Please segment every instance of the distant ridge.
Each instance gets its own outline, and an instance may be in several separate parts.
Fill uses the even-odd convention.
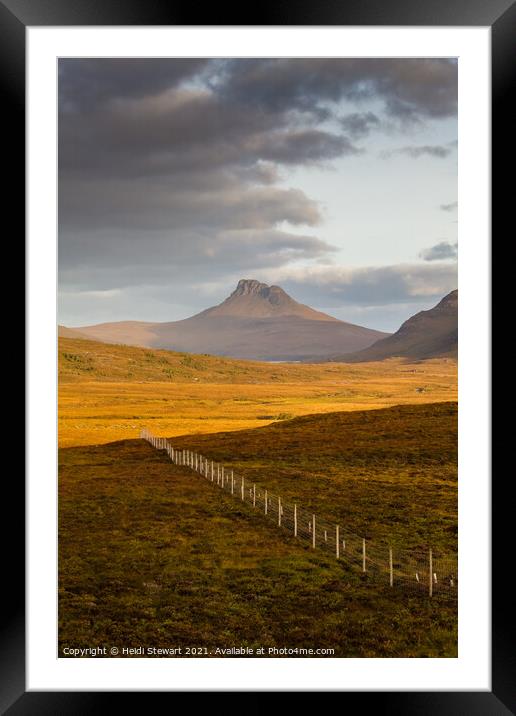
[[[62,325],[58,325],[58,337],[69,338],[78,338],[87,339],[88,337],[85,333],[81,333],[80,329],[73,329]]]
[[[366,349],[351,354],[332,357],[332,361],[359,362],[378,361],[393,357],[402,357],[412,359],[425,359],[441,357],[457,358],[458,352],[458,290],[454,290],[444,297],[436,306],[429,310],[419,312],[404,322],[397,332],[378,341]]]
[[[278,286],[269,286],[254,279],[241,279],[236,288],[223,302],[184,320],[161,323],[130,321],[100,324],[76,329],[84,337],[99,341],[173,350],[259,360],[303,360],[323,357],[337,353],[347,353],[365,348],[388,334],[345,322],[297,302]]]

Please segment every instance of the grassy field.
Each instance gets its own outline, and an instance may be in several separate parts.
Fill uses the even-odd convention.
[[[142,441],[136,440],[89,447],[60,449],[59,510],[59,636],[60,656],[63,648],[96,646],[176,648],[199,647],[207,649],[207,656],[223,656],[215,650],[235,647],[333,649],[332,657],[456,657],[456,605],[446,597],[414,595],[380,586],[322,554],[309,549],[257,517],[250,518],[248,509],[186,469],[172,465],[166,456]],[[409,494],[405,490],[405,503],[418,499],[418,487]]]
[[[247,483],[261,485],[288,500],[343,525],[352,532],[373,540],[382,541],[404,548],[421,549],[431,546],[444,552],[456,552],[457,526],[457,403],[438,403],[419,406],[408,405],[378,410],[343,412],[306,416],[256,429],[207,435],[187,435],[170,439],[173,446],[194,451],[223,464],[245,478]]]
[[[302,415],[369,408],[373,409],[400,404],[418,404],[457,400],[457,364],[450,360],[437,360],[411,364],[396,360],[373,364],[270,364],[152,350],[61,338],[59,344],[59,446],[100,444],[117,440],[137,437],[142,426],[151,426],[154,434],[166,436],[200,433],[210,433],[256,427]]]
[[[186,469],[177,466],[136,436],[144,425],[157,435],[169,437],[176,447],[194,450],[229,467],[254,482],[364,537],[373,545],[391,545],[398,550],[427,550],[429,545],[444,554],[457,554],[457,363],[447,359],[408,364],[398,359],[374,364],[268,364],[111,345],[82,340],[59,339],[59,647],[116,646],[170,648],[205,647],[209,656],[222,656],[215,650],[238,646],[334,649],[328,656],[452,657],[457,655],[457,617],[454,599],[441,593],[433,597],[389,589],[319,551],[313,551]]]

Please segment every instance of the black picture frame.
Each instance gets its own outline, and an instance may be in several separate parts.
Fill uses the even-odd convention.
[[[514,134],[509,106],[511,91],[514,87],[514,53],[516,22],[516,7],[513,0],[430,0],[423,4],[405,0],[351,0],[337,4],[332,0],[320,0],[312,3],[289,0],[264,1],[242,12],[234,7],[212,4],[205,7],[175,4],[165,0],[0,0],[0,83],[3,101],[4,148],[8,145],[13,157],[9,170],[8,207],[17,229],[11,229],[19,246],[23,246],[25,207],[25,35],[27,26],[166,25],[231,25],[482,26],[492,28],[492,192],[493,232],[513,226],[507,216],[513,202],[512,182],[508,180],[514,167]],[[508,497],[510,472],[493,479],[492,494],[493,579],[492,585],[492,691],[416,692],[344,692],[339,707],[350,708],[353,701],[376,712],[418,715],[434,714],[499,715],[516,713],[516,649],[511,637],[514,609],[514,596],[502,564],[507,547],[511,542],[512,505]],[[143,706],[143,699],[171,696],[167,693],[81,692],[27,692],[25,684],[25,617],[24,488],[22,479],[13,473],[5,482],[8,495],[4,504],[17,518],[3,542],[4,603],[1,616],[0,687],[0,712],[15,716],[23,714],[86,714],[103,711],[120,705],[118,699],[129,696],[133,707]],[[497,314],[492,311],[492,328]],[[201,15],[203,23],[196,22]]]

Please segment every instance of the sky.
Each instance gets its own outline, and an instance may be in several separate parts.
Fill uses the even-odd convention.
[[[457,286],[457,62],[453,59],[332,58],[326,59],[84,59],[59,59],[58,208],[59,322],[70,327],[117,320],[173,321],[185,318],[225,299],[243,277],[281,286],[295,299],[344,320],[391,332],[416,311],[428,309]]]

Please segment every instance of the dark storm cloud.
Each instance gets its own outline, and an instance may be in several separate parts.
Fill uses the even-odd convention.
[[[372,97],[385,101],[387,113],[396,116],[412,112],[415,117],[440,117],[451,116],[456,112],[457,100],[457,82],[456,61],[447,59],[312,59],[257,59],[230,61],[225,65],[222,75],[222,91],[228,97],[277,111],[298,110],[323,114],[328,111],[325,102],[336,102],[342,99],[359,100]]]
[[[142,284],[175,288],[187,287],[191,290],[204,283],[226,281],[226,287],[243,274],[251,274],[283,265],[298,259],[316,259],[333,251],[333,247],[314,236],[294,234],[285,231],[240,229],[202,232],[197,229],[177,232],[153,232],[152,236],[145,233],[112,233],[108,242],[103,232],[65,234],[65,240],[70,244],[70,259],[61,272],[60,285],[63,290],[70,291],[74,289],[104,291],[134,287]],[[81,261],[85,240],[91,249],[92,258],[86,271]]]
[[[446,241],[442,241],[431,247],[420,252],[420,258],[426,261],[437,261],[451,259],[456,260],[458,255],[458,244]]]
[[[440,208],[442,211],[451,212],[456,210],[458,206],[458,202],[457,201],[447,204],[442,204],[441,203]]]
[[[203,70],[208,65],[209,60],[184,58],[174,60],[145,58],[100,58],[90,59],[68,58],[60,60],[58,65],[59,79],[59,100],[61,109],[74,110],[90,110],[100,103],[115,97],[145,97],[176,86]]]
[[[258,114],[247,106],[227,104],[205,90],[180,89],[150,98],[116,99],[93,115],[84,113],[79,116],[65,112],[61,114],[60,149],[60,168],[64,171],[103,177],[117,175],[144,175],[199,171],[237,166],[253,166],[256,162],[267,160],[280,163],[303,165],[357,152],[348,139],[320,129],[300,127],[289,127],[287,117],[266,112]]]
[[[179,180],[161,181],[142,179],[125,180],[119,179],[110,181],[108,186],[91,179],[70,183],[64,182],[60,188],[60,199],[62,206],[60,213],[60,225],[63,230],[78,230],[113,231],[117,230],[145,232],[168,229],[172,233],[193,228],[203,231],[214,231],[224,228],[244,229],[248,228],[267,229],[285,220],[294,225],[317,225],[321,217],[317,204],[299,190],[267,186],[241,186],[233,177],[218,185],[214,181],[199,185],[196,177],[193,184]]]
[[[359,139],[368,135],[373,128],[378,128],[380,124],[380,120],[374,113],[369,111],[370,112],[356,113],[351,113],[340,119],[340,123],[344,130],[354,139]]]

